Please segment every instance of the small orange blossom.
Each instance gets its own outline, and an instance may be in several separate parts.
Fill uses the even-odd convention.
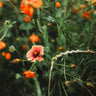
[[[61,6],[60,2],[56,2],[56,7],[58,8],[62,7]]]
[[[6,60],[10,60],[11,59],[11,55],[9,51],[8,54],[7,52],[5,56]]]
[[[28,22],[29,23],[31,19],[31,17],[30,16],[26,16],[25,18],[24,16],[24,21]]]
[[[7,55],[6,54],[3,50],[2,55],[3,56]]]
[[[6,47],[6,43],[2,41],[0,41],[0,50],[4,49]]]
[[[22,73],[24,74],[26,78],[33,78],[35,75],[35,73],[30,71],[31,70],[28,70]]]
[[[39,42],[39,36],[35,35],[36,34],[32,34],[29,38],[32,43],[34,42],[35,43]]]
[[[3,5],[3,4],[0,0],[0,9]]]

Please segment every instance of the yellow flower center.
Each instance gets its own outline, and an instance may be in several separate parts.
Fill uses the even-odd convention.
[[[34,57],[38,57],[39,56],[39,52],[35,51],[33,54]]]

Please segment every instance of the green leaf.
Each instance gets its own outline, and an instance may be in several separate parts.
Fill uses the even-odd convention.
[[[71,9],[70,9],[67,14],[65,18],[67,19],[70,15],[71,13]]]
[[[22,23],[19,28],[21,29],[19,30],[26,30],[27,31],[32,29],[33,27],[31,23]]]
[[[90,21],[93,22],[94,18],[93,19],[93,14],[94,13],[90,12]]]

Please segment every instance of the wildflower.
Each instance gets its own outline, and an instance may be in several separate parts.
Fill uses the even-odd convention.
[[[3,5],[3,4],[0,0],[0,9]]]
[[[72,64],[71,67],[72,69],[77,67],[77,65],[76,64]]]
[[[95,87],[91,82],[87,82],[87,86],[90,87]]]
[[[6,43],[2,41],[0,41],[0,50],[4,49],[6,47]]]
[[[31,17],[30,16],[26,16],[25,18],[24,16],[24,21],[28,22],[29,23],[31,19]]]
[[[16,50],[14,46],[12,44],[9,48],[9,52],[14,52]]]
[[[73,11],[75,14],[78,14],[79,11],[85,9],[86,7],[86,5],[84,4],[80,4],[80,6],[79,7],[75,7]]]
[[[50,26],[53,24],[49,23],[46,25]]]
[[[39,6],[40,8],[43,4],[42,0],[22,0],[21,3],[20,8],[21,12],[22,12],[27,15],[30,16],[32,16],[34,12],[33,8],[31,7],[37,8],[35,9],[39,9]]]
[[[11,55],[9,51],[8,54],[7,52],[5,56],[6,60],[10,60],[11,59]]]
[[[37,9],[43,5],[43,4],[42,0],[30,0],[30,5],[35,8]]]
[[[44,47],[43,46],[37,45],[38,46],[35,45],[33,46],[32,47],[29,51],[28,50],[26,57],[27,55],[27,59],[33,61],[31,62],[36,62],[34,61],[39,60],[39,62],[43,60],[44,59],[40,56],[45,54],[44,53],[44,51],[43,53]]]
[[[26,7],[21,7],[21,11],[25,14],[29,16],[32,16],[34,12],[33,8],[29,6],[24,6]]]
[[[65,85],[68,86],[70,83],[70,81],[65,81]]]
[[[36,34],[32,34],[29,38],[32,43],[34,42],[35,43],[39,42],[39,36],[35,35]]]
[[[88,19],[89,21],[90,19],[90,11],[86,11],[85,14],[84,12],[82,16]]]
[[[75,7],[74,11],[72,11],[76,14],[78,14],[79,10],[79,8]]]
[[[16,73],[16,77],[15,75],[16,79],[20,79],[21,75],[18,73]]]
[[[5,56],[6,53],[3,51],[2,54],[2,56]]]
[[[58,8],[62,7],[61,6],[60,2],[56,2],[56,7]]]
[[[22,61],[22,59],[20,59],[16,58],[18,59],[14,59],[10,62],[13,63],[17,63]]]
[[[5,25],[7,25],[11,22],[8,20],[7,20],[5,21]]]
[[[88,53],[91,53],[91,51],[89,50],[85,51]]]
[[[85,9],[86,7],[86,5],[85,4],[81,4],[80,7],[80,9]]]
[[[26,50],[26,45],[22,45],[22,49],[25,50]]]
[[[56,50],[59,51],[63,51],[65,49],[61,46]]]
[[[24,74],[26,78],[33,78],[35,75],[35,73],[30,71],[31,70],[28,70],[22,73]]]

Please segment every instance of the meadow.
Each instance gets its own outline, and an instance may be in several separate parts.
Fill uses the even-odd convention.
[[[96,96],[96,24],[96,0],[0,0],[0,96]]]

